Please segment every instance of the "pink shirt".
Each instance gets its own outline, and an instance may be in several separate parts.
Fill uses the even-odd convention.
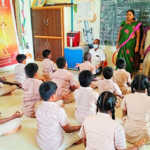
[[[62,126],[64,126],[68,124],[67,116],[63,108],[60,107],[57,103],[53,102],[42,102],[37,109],[36,114],[37,123],[38,127],[37,142],[41,149],[44,150],[58,150],[61,145],[62,145],[64,137],[63,136],[63,130]]]
[[[95,68],[89,61],[85,61],[84,63],[80,64],[79,65],[80,72],[84,70],[88,70],[91,71],[94,75],[96,73]]]
[[[57,70],[56,64],[51,60],[47,58],[45,59],[44,59],[42,63],[43,69],[43,74],[48,75],[52,75],[50,74]]]
[[[33,115],[34,111],[34,107],[35,103],[41,99],[40,96],[39,92],[39,88],[42,82],[42,81],[37,79],[31,78],[27,78],[23,84],[24,95],[23,100],[23,111],[25,115],[31,117],[29,116]]]
[[[51,77],[52,81],[56,83],[58,87],[56,93],[57,96],[61,98],[60,99],[64,96],[68,95],[71,91],[70,87],[73,86],[77,86],[77,82],[75,81],[72,73],[67,70],[63,69],[58,69],[57,71],[53,73]]]
[[[113,120],[112,119],[108,114],[101,113],[97,113],[96,115],[88,117],[84,122],[80,132],[82,137],[84,136],[83,127],[84,129],[87,141],[87,143],[86,150],[99,150],[97,149],[106,150],[111,150],[122,149],[126,149],[126,143],[125,134],[123,128],[117,121]]]
[[[18,83],[23,84],[23,83],[26,79],[25,70],[24,71],[25,65],[26,64],[18,63],[15,68],[15,79]]]
[[[120,96],[122,95],[122,93],[118,85],[114,82],[113,81],[112,79],[107,79],[109,80],[106,79],[102,79],[104,80],[99,80],[96,84],[98,88],[98,90],[100,94],[105,91],[109,91]]]
[[[75,115],[77,120],[82,124],[82,123],[85,119],[87,117],[90,115],[95,115],[96,113],[96,104],[98,99],[98,95],[99,96],[97,92],[96,92],[90,87],[81,87],[75,91],[74,94],[76,105],[76,110]]]
[[[129,87],[128,87],[127,83],[131,84],[131,77],[129,72],[128,72],[124,69],[119,69],[115,71],[114,70],[113,81],[117,83],[123,93],[127,93],[125,92],[127,91]]]
[[[149,113],[150,109],[150,96],[149,96],[145,93],[140,93],[134,92],[136,93],[132,93],[125,96],[123,101],[122,104],[122,108],[123,110],[127,110],[127,119],[124,123],[125,133],[126,131],[127,139],[128,141],[133,143],[138,141],[144,137],[148,137],[148,133],[150,129],[150,127],[147,123],[146,119],[147,115],[150,117]]]

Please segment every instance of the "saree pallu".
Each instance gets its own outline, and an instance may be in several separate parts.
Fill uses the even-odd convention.
[[[136,41],[136,37],[135,28],[137,27],[138,23],[139,22],[133,22],[130,24],[126,24],[125,20],[121,25],[120,30],[120,34],[119,45],[121,45],[126,42],[126,44],[125,44],[121,47],[120,47],[117,57],[117,59],[122,58],[124,58],[126,62],[126,70],[131,73],[134,72],[135,68],[135,63],[136,65],[135,58],[135,53]],[[132,37],[129,39],[130,35]],[[128,39],[128,42],[125,41],[127,41]]]

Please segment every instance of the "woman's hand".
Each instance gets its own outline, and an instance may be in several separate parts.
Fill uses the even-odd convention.
[[[116,49],[119,49],[119,44],[116,44]]]

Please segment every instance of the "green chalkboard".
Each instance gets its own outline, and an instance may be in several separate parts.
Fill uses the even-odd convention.
[[[121,22],[125,20],[126,15],[126,11],[129,9],[133,9],[135,12],[136,20],[140,22],[142,22],[143,26],[150,26],[150,0],[101,0],[101,4],[100,19],[100,36],[101,44],[104,45],[116,45],[116,43],[118,32]]]

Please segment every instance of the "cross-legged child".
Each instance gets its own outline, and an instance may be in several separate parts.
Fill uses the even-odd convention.
[[[116,65],[118,69],[115,71],[114,70],[113,81],[117,83],[120,88],[120,91],[121,89],[123,95],[127,94],[131,92],[131,88],[129,86],[131,83],[131,77],[130,73],[125,70],[126,64],[125,60],[122,58],[121,58],[117,60]]]
[[[91,64],[91,54],[88,52],[87,51],[84,55],[84,62],[80,64],[78,64],[79,70],[80,72],[84,70],[88,70],[92,72],[94,75],[96,73],[96,69],[94,65]]]
[[[26,78],[25,72],[24,67],[25,69],[26,59],[26,55],[22,54],[18,54],[16,58],[16,59],[18,63],[15,68],[15,78],[16,82],[22,85]]]
[[[51,74],[57,70],[57,66],[56,65],[51,59],[52,58],[51,51],[47,49],[43,51],[43,55],[44,59],[42,63],[43,71],[43,76],[47,79],[45,80],[50,80],[51,76]]]
[[[124,99],[122,104],[123,116],[126,116],[126,118],[124,122],[124,126],[126,134],[127,140],[130,143],[135,144],[139,142],[140,141],[145,139],[145,144],[148,143],[149,143],[150,139],[150,124],[149,126],[150,119],[148,121],[147,118],[150,118],[150,88],[150,84],[147,77],[141,74],[137,74],[131,84],[132,93],[125,95]]]
[[[104,79],[102,80],[100,80],[94,83],[94,86],[98,87],[99,94],[100,94],[105,91],[109,91],[116,95],[117,97],[118,95],[121,99],[123,97],[122,94],[122,93],[118,85],[112,80],[113,74],[113,69],[110,67],[105,67],[103,70],[103,75]]]
[[[34,63],[29,63],[29,64],[25,66],[25,71],[27,78],[24,82],[23,85],[24,94],[23,101],[23,109],[24,115],[28,116],[29,117],[35,117],[34,108],[35,103],[40,100],[39,88],[42,82],[41,80],[36,79],[38,69],[38,65]]]
[[[57,86],[54,82],[50,81],[49,81],[41,84],[39,91],[40,91],[40,94],[42,101],[38,106],[36,111],[36,115],[38,130],[37,138],[37,142],[41,150],[65,150],[80,139],[77,133],[71,133],[77,131],[80,129],[80,126],[72,126],[69,124],[67,116],[64,109],[58,105],[55,101],[59,100],[57,98],[56,92]],[[66,134],[62,131],[64,131],[69,134]]]
[[[116,97],[111,92],[105,91],[99,97],[97,103],[97,114],[95,115],[90,116],[86,118],[82,125],[81,132],[80,132],[82,137],[83,137],[84,144],[87,150],[99,150],[97,149],[106,150],[132,150],[139,150],[135,147],[127,148],[126,143],[125,133],[123,127],[116,121],[115,120],[115,107]]]
[[[80,72],[79,76],[80,88],[76,89],[74,93],[75,100],[76,106],[76,110],[75,115],[77,120],[81,125],[82,123],[85,119],[87,117],[90,115],[95,115],[96,113],[96,104],[98,97],[98,93],[93,90],[90,86],[91,83],[93,79],[93,76],[91,72],[87,70],[83,70],[85,71]]]
[[[64,100],[64,103],[70,103],[74,101],[74,97],[73,92],[75,89],[79,87],[79,84],[75,81],[72,73],[67,70],[66,71],[67,65],[66,61],[64,57],[59,57],[56,61],[56,62],[58,69],[58,70],[51,75],[51,77],[52,81],[53,81],[57,84],[58,88],[56,92],[56,94],[58,97],[58,99],[60,99]]]
[[[17,112],[10,116],[11,117],[4,118],[0,118],[0,136],[8,135],[16,132],[21,128],[21,123],[20,125],[21,121],[20,118],[21,118],[23,114],[17,111]]]

